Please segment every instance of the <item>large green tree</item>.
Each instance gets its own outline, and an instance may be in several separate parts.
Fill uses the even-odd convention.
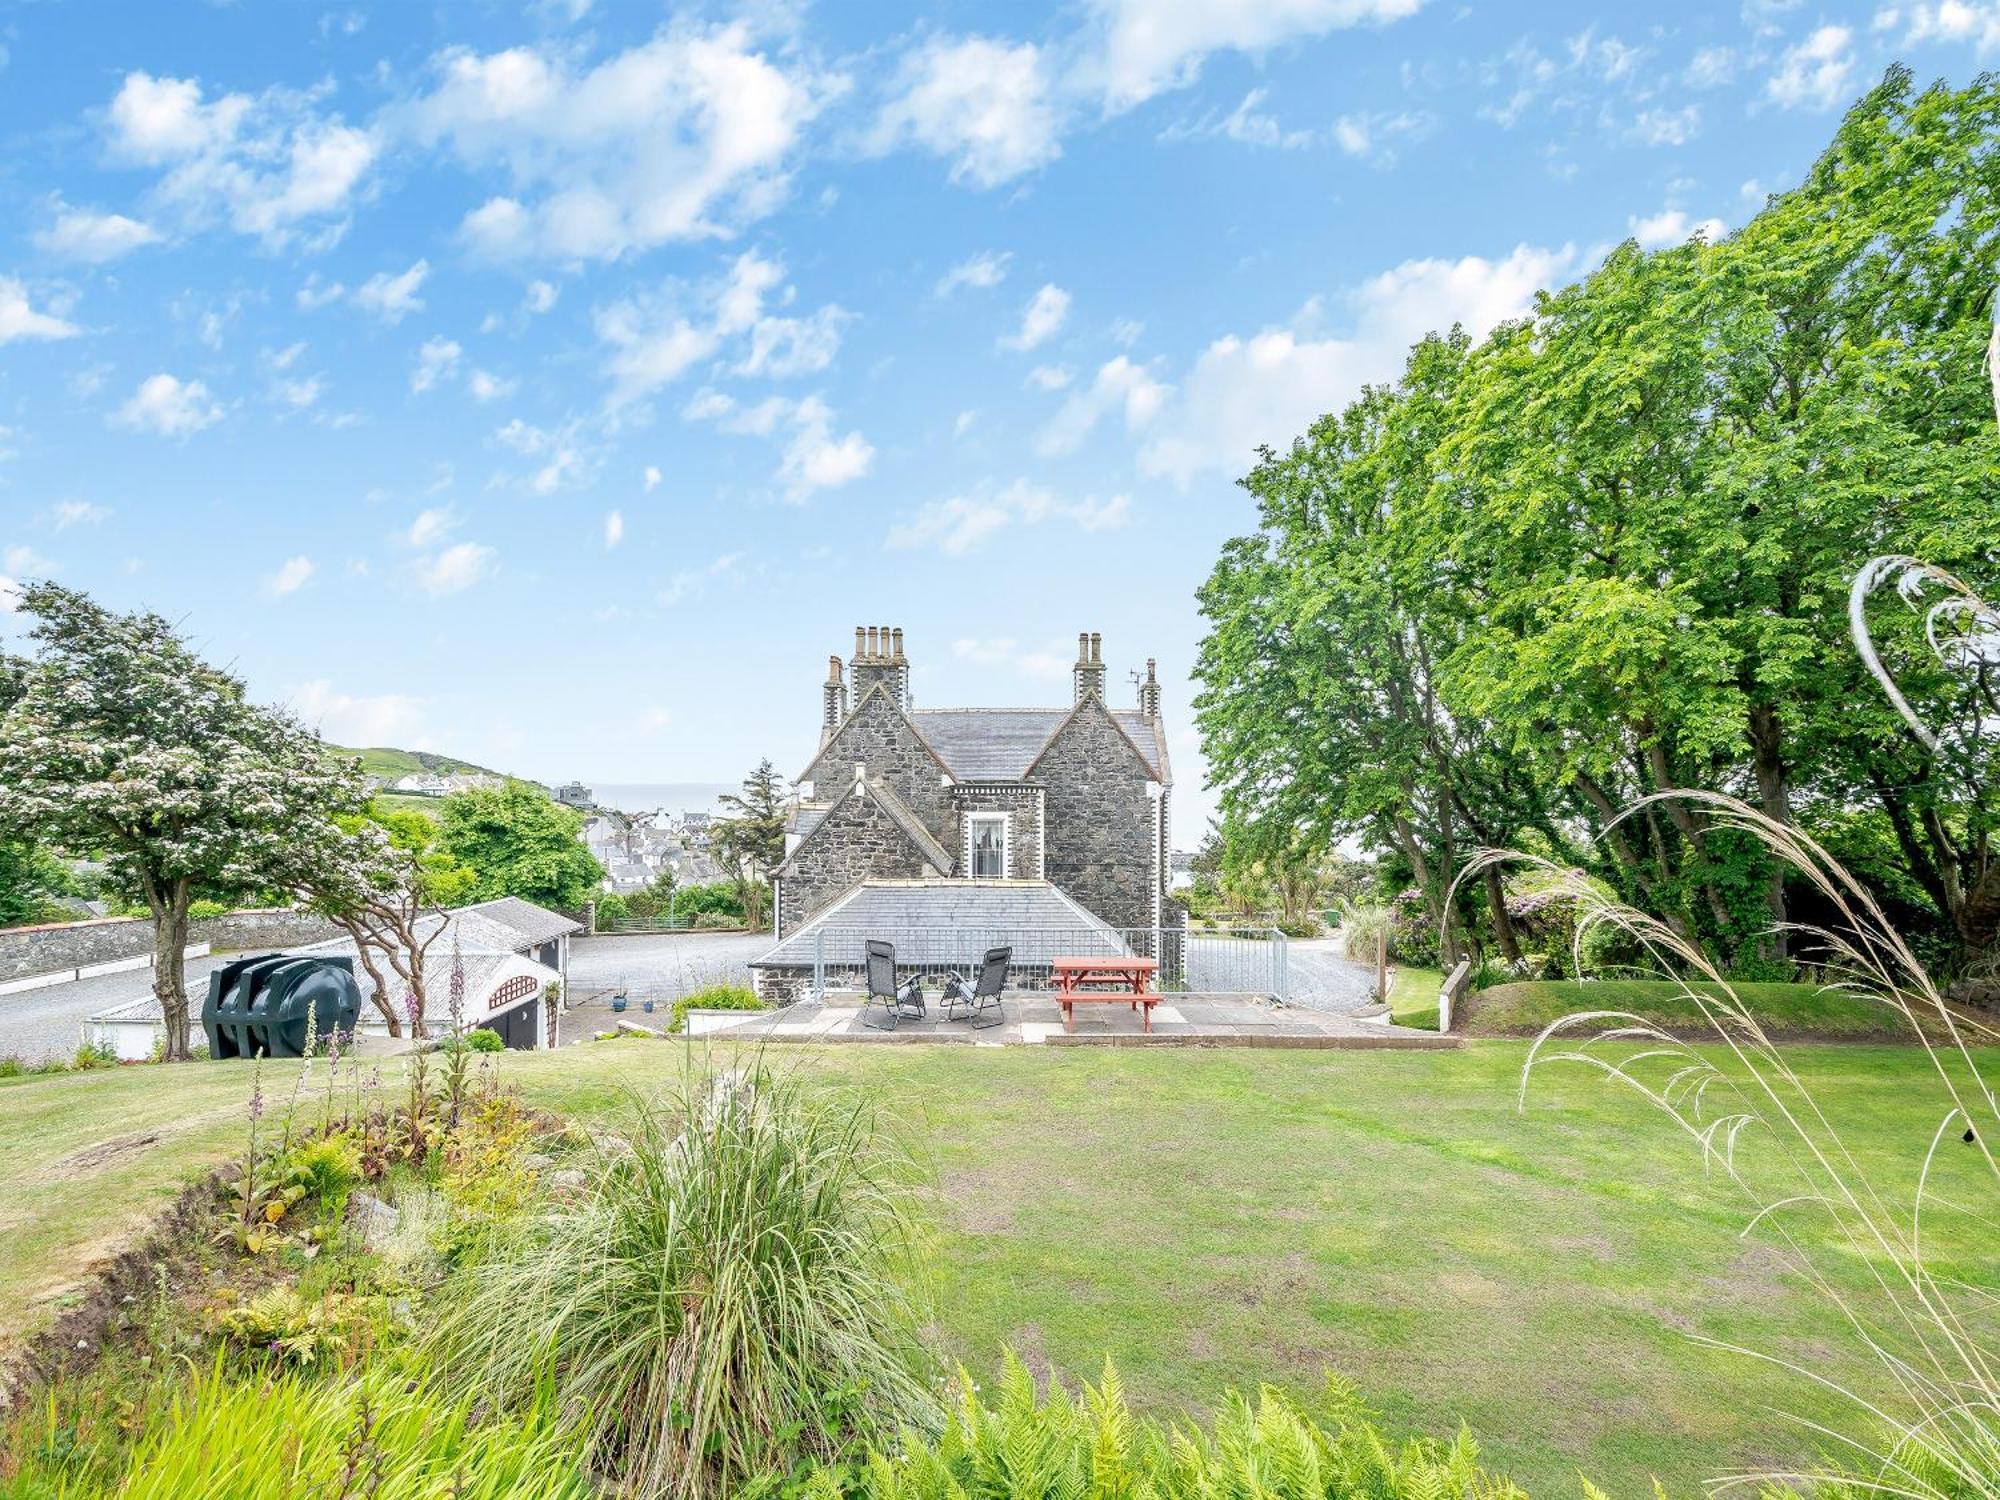
[[[1983,360],[2000,266],[2000,84],[1919,90],[1897,69],[1854,107],[1807,178],[1727,239],[1646,252],[1631,244],[1475,346],[1456,332],[1423,340],[1395,385],[1369,390],[1248,476],[1260,530],[1229,544],[1200,599],[1212,626],[1202,651],[1198,721],[1233,824],[1359,836],[1407,868],[1440,922],[1513,950],[1498,882],[1443,898],[1472,846],[1527,842],[1603,876],[1696,941],[1744,966],[1780,966],[1798,893],[1749,841],[1713,825],[1688,791],[1725,791],[1899,861],[1895,875],[1960,966],[1978,961],[1985,938],[1973,893],[1991,861],[1991,810],[1963,776],[1947,778],[1874,689],[1846,641],[1847,580],[1874,554],[1910,551],[1980,580],[2000,546],[1995,437]],[[1914,622],[1883,619],[1925,692]]]
[[[600,886],[605,871],[581,841],[582,815],[553,801],[539,786],[511,779],[498,787],[475,787],[444,797],[440,805],[437,851],[471,872],[469,897],[479,901],[514,895],[550,908],[578,911]]]
[[[783,861],[785,853],[784,782],[767,758],[743,781],[740,793],[723,795],[720,801],[734,812],[718,822],[712,833],[712,844],[736,886],[748,924],[758,926],[766,917],[771,872]]]
[[[366,791],[357,761],[328,755],[320,739],[287,713],[248,702],[242,682],[201,660],[168,621],[154,613],[119,614],[70,589],[43,583],[23,588],[19,602],[35,651],[6,669],[17,686],[0,720],[0,831],[101,854],[113,879],[142,896],[155,924],[154,989],[163,1009],[168,1060],[189,1057],[189,1017],[184,972],[189,906],[196,892],[223,894],[261,891],[286,864],[288,842],[299,827],[364,806]]]

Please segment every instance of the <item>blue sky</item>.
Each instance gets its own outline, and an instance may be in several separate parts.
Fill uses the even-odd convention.
[[[1654,244],[1734,227],[1807,166],[1846,103],[1894,61],[1959,82],[2000,52],[2000,0],[1624,6],[1396,0],[1081,0],[1067,5],[803,6],[160,4],[9,6],[0,20],[0,636],[11,580],[47,576],[179,618],[207,652],[344,741],[440,749],[546,780],[734,780],[763,754],[796,771],[814,747],[826,655],[848,651],[856,623],[904,627],[920,704],[1063,702],[1078,630],[1102,632],[1115,696],[1147,655],[1160,658],[1187,844],[1206,804],[1188,711],[1197,584],[1251,511],[1234,481],[1253,455],[1395,369],[1409,340],[1457,320],[1481,332],[1629,235]]]

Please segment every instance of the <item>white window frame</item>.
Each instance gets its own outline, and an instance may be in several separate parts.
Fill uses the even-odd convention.
[[[997,879],[1009,879],[1011,860],[1011,814],[1000,810],[971,810],[966,813],[965,830],[965,867],[969,878]],[[982,821],[997,822],[1000,826],[1000,839],[1001,869],[998,875],[978,875],[975,869],[976,842],[975,825]]]

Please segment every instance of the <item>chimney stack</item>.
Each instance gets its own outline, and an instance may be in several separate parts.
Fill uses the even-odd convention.
[[[897,705],[906,711],[910,708],[909,667],[904,651],[902,627],[878,626],[860,627],[856,629],[856,651],[853,661],[853,700],[857,708],[870,689],[877,683],[885,685]]]
[[[823,721],[821,743],[823,747],[831,739],[847,716],[847,693],[841,660],[836,656],[830,656],[828,676],[823,691]]]
[[[1083,702],[1086,696],[1093,694],[1102,700],[1104,691],[1105,671],[1101,656],[1101,635],[1083,631],[1079,636],[1079,648],[1078,659],[1073,669],[1074,698],[1077,703]]]
[[[1147,717],[1155,720],[1159,720],[1161,703],[1160,686],[1157,679],[1155,659],[1149,658],[1146,663],[1146,675],[1138,690],[1138,704],[1140,712]]]

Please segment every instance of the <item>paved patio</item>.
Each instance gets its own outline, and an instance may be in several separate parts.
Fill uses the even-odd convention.
[[[1011,1045],[1187,1045],[1316,1048],[1445,1048],[1460,1046],[1459,1038],[1393,1028],[1383,1023],[1238,996],[1170,996],[1154,1008],[1152,1033],[1144,1033],[1138,1013],[1125,1004],[1094,1003],[1077,1006],[1075,1032],[1066,1032],[1055,999],[1038,993],[1003,997],[1003,1023],[976,1030],[963,1020],[946,1022],[934,997],[930,997],[926,1019],[902,1019],[894,1031],[862,1025],[858,997],[834,996],[825,1004],[805,1001],[769,1013],[755,1013],[712,1035],[775,1041]],[[869,1014],[879,1025],[885,1015],[878,1005]]]

